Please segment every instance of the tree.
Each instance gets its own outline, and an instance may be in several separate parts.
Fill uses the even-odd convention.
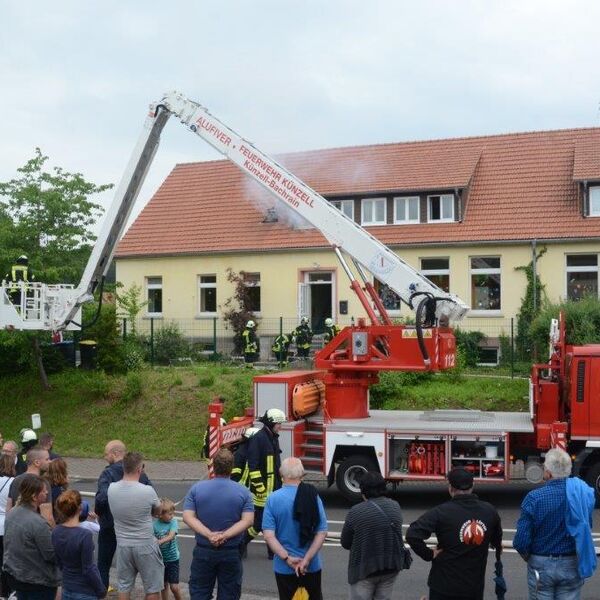
[[[236,273],[231,268],[227,268],[227,280],[234,285],[234,292],[233,296],[224,302],[223,318],[234,331],[234,353],[241,354],[243,346],[242,333],[246,326],[247,320],[255,320],[256,318],[250,308],[252,305],[251,291],[244,278],[244,272]]]
[[[126,289],[122,294],[116,293],[117,306],[119,310],[117,316],[127,318],[130,325],[130,332],[133,337],[137,335],[136,328],[136,319],[144,307],[148,305],[148,301],[141,301],[141,297],[142,287],[136,284],[132,284],[129,289]],[[117,287],[122,286],[122,284],[118,284]]]
[[[36,280],[48,283],[77,283],[83,271],[95,237],[91,228],[101,214],[101,206],[88,198],[111,188],[112,184],[99,185],[86,181],[81,173],[70,173],[57,166],[50,171],[44,166],[49,159],[36,147],[35,156],[17,170],[19,176],[6,182],[0,182],[0,266],[5,274],[17,256],[24,254],[29,257],[32,270],[36,273]]]
[[[89,197],[110,189],[112,184],[97,185],[89,182],[79,173],[70,173],[56,166],[50,172],[44,167],[49,158],[36,148],[34,157],[17,170],[18,176],[6,182],[0,182],[0,277],[7,273],[17,257],[22,254],[27,255],[37,281],[48,283],[77,283],[83,272],[95,237],[91,228],[101,213],[101,206],[91,201]],[[28,333],[31,346],[31,362],[37,366],[43,387],[49,387],[40,349],[43,333]]]

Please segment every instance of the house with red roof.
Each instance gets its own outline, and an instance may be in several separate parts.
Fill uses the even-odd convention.
[[[518,312],[526,286],[526,276],[518,267],[527,265],[542,247],[547,251],[535,264],[549,300],[576,299],[586,294],[598,294],[598,258],[600,251],[600,127],[338,148],[294,153],[278,157],[282,164],[442,288],[458,295],[472,308],[460,327],[482,330],[497,345],[497,336],[510,331],[510,321]],[[144,289],[147,316],[165,320],[188,320],[200,327],[221,317],[225,302],[233,295],[233,286],[227,279],[227,269],[244,274],[263,334],[278,332],[282,317],[285,329],[306,314],[317,331],[329,315],[342,325],[365,315],[331,249],[319,231],[304,224],[234,165],[225,160],[176,165],[120,242],[116,256],[117,280],[128,286],[135,283]],[[394,317],[409,314],[392,291],[374,281],[385,305]]]

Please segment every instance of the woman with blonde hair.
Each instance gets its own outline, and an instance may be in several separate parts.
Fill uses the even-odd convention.
[[[68,487],[69,479],[68,481],[67,464],[62,458],[58,458],[49,462],[48,469],[44,476],[49,483],[51,488],[51,500],[55,522],[59,522],[62,517],[56,507],[56,501],[58,498]]]
[[[52,543],[50,526],[47,520],[39,514],[38,510],[41,505],[47,502],[47,486],[43,479],[36,475],[26,474],[20,484],[20,495],[16,506],[6,515],[4,541],[4,566],[10,587],[16,591],[18,600],[54,600],[60,579],[56,563],[54,548]]]
[[[62,570],[62,600],[94,600],[106,596],[106,589],[100,578],[100,574],[94,560],[94,545],[92,535],[90,531],[79,526],[82,509],[82,502],[80,493],[75,490],[67,490],[60,495],[56,502],[56,507],[64,519],[52,532],[52,540],[55,550],[58,563]]]

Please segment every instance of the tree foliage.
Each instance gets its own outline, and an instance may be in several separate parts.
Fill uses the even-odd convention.
[[[130,334],[135,337],[137,335],[136,324],[137,319],[144,307],[148,305],[148,301],[141,301],[142,287],[134,283],[127,289],[120,293],[116,292],[117,310],[118,308],[117,316],[128,320]]]
[[[257,320],[254,314],[250,309],[252,303],[251,292],[244,278],[244,272],[237,273],[230,268],[227,268],[227,280],[234,285],[234,291],[233,296],[226,300],[224,304],[223,318],[228,324],[234,332],[234,352],[241,355],[243,346],[242,335],[248,320]]]
[[[17,256],[24,254],[28,256],[37,280],[49,283],[77,283],[82,273],[95,237],[91,228],[101,214],[101,206],[89,198],[112,188],[110,184],[97,185],[88,181],[79,173],[71,173],[58,167],[48,170],[46,166],[48,158],[36,147],[35,155],[17,170],[18,175],[9,181],[0,183],[0,265],[2,274],[6,272]]]
[[[533,260],[527,265],[519,266],[514,269],[517,271],[522,271],[526,274],[527,285],[524,297],[521,300],[521,305],[517,317],[517,328],[516,345],[520,359],[530,360],[532,354],[536,354],[537,347],[531,334],[531,325],[534,320],[540,313],[547,300],[545,288],[536,272],[534,277]],[[543,247],[540,251],[536,253],[536,263],[547,252],[547,248]],[[534,304],[534,295],[536,299]]]

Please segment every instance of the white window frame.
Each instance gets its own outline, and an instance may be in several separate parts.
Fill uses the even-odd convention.
[[[197,279],[198,283],[198,315],[201,316],[213,317],[217,315],[218,308],[217,297],[217,275],[214,273],[205,273],[198,275]],[[206,289],[215,289],[215,311],[202,311],[202,291]],[[215,282],[202,282],[202,277],[215,277]]]
[[[502,266],[502,257],[495,255],[475,255],[473,256],[469,256],[469,283],[470,305],[473,306],[473,299],[472,294],[473,288],[472,279],[473,275],[500,275],[500,309],[481,309],[471,308],[468,315],[475,316],[501,316],[502,312],[503,303]],[[479,258],[497,258],[500,262],[500,268],[495,268],[488,267],[482,268],[472,268],[472,260]]]
[[[483,347],[480,347],[480,350],[494,350],[496,353],[496,362],[478,362],[477,365],[478,366],[497,367],[500,363],[500,348],[496,346],[487,346]]]
[[[377,198],[366,198],[361,200],[361,224],[369,226],[378,226],[387,224],[387,198],[383,197]],[[375,205],[382,203],[383,205],[383,220],[375,221],[365,221],[365,208],[367,203],[372,204],[373,208],[372,212],[375,216],[377,211],[376,212]]]
[[[161,299],[162,309],[164,312],[164,295],[163,280],[162,276],[145,276],[146,299],[149,303],[149,290],[161,289]],[[147,311],[146,316],[149,317],[163,317],[163,312],[153,312]],[[160,283],[149,283],[153,279],[160,279]]]
[[[588,190],[589,198],[589,216],[594,217],[600,217],[600,185],[596,185],[592,186],[589,186]],[[595,197],[597,202],[597,210],[593,211],[593,197]]]
[[[450,278],[450,261],[449,257],[439,257],[420,257],[420,263],[421,267],[420,271],[427,279],[431,275],[448,275],[449,288],[451,283]],[[422,267],[423,260],[448,260],[448,269],[426,269]]]
[[[564,290],[564,298],[568,300],[568,282],[570,273],[596,273],[598,293],[600,296],[600,256],[598,253],[590,252],[582,252],[580,253],[569,253],[565,254],[565,277],[564,281],[565,285]],[[573,256],[594,256],[595,254],[597,261],[596,267],[592,265],[586,266],[568,266],[568,257]]]
[[[403,196],[401,197],[394,197],[394,209],[393,207],[394,224],[412,224],[420,222],[420,196]],[[409,205],[414,202],[417,206],[417,215],[416,219],[410,219],[409,216],[410,212]],[[404,204],[404,219],[398,219],[398,206],[402,200]]]
[[[252,313],[259,317],[262,313],[263,298],[262,297],[262,282],[261,273],[256,271],[245,271],[243,275],[254,275],[254,274],[258,275],[258,281],[248,281],[248,282],[244,280],[244,284],[246,287],[250,287],[254,288],[258,287],[260,291],[259,295],[260,297],[260,310],[253,310]]]
[[[386,308],[386,312],[391,316],[395,316],[396,317],[401,316],[402,303],[400,300],[399,304],[399,308],[395,309],[390,308]],[[383,303],[383,301],[377,290],[377,284],[382,285],[386,285],[389,289],[389,285],[388,285],[374,277],[372,277],[372,284],[377,294]],[[379,313],[375,305],[374,307],[375,311]],[[397,293],[395,291],[390,288],[393,293]],[[400,298],[398,294],[396,295]]]
[[[428,222],[431,223],[455,222],[455,199],[454,194],[431,194],[433,195],[428,195],[427,200]],[[431,212],[431,202],[433,198],[440,198],[440,219],[432,219]],[[451,200],[452,214],[450,218],[443,218],[443,199],[448,198]]]
[[[331,203],[334,207],[338,209],[341,213],[345,215],[352,220],[354,220],[354,200],[332,200]],[[349,211],[345,210],[349,207]]]

